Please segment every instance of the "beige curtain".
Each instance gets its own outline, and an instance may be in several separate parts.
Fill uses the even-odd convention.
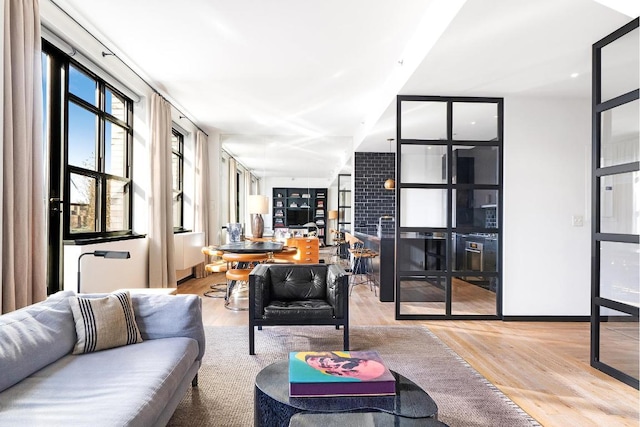
[[[229,222],[234,223],[238,221],[236,221],[237,213],[237,164],[236,160],[229,156]]]
[[[171,113],[171,108],[169,103],[159,95],[154,93],[151,100],[150,117],[150,148],[151,170],[149,205],[149,230],[148,234],[149,248],[149,287],[177,287],[174,260],[173,217],[172,203],[173,197],[172,190]]]
[[[198,130],[196,133],[196,147],[195,158],[196,168],[195,191],[195,232],[204,232],[204,243],[206,247],[210,244],[209,234],[211,230],[209,206],[210,182],[209,164],[208,143],[207,135]],[[202,264],[198,264],[195,269],[195,278],[201,278],[209,274],[204,269],[204,263],[209,262],[209,256],[203,255],[204,259]]]
[[[3,14],[3,101],[1,171],[2,190],[0,197],[2,224],[0,243],[2,283],[0,295],[2,313],[9,312],[42,300],[46,298],[46,236],[43,165],[42,124],[41,55],[39,6],[38,0],[5,0]]]

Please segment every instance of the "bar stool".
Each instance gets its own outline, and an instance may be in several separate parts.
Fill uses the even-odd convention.
[[[341,232],[335,229],[331,229],[330,231],[333,240],[330,261],[330,263],[335,264],[341,264],[340,250],[341,246],[347,242],[344,238],[344,233]]]
[[[223,260],[230,263],[235,263],[235,267],[227,269],[226,273],[227,285],[225,299],[225,308],[234,311],[246,311],[249,307],[242,306],[237,302],[240,300],[248,300],[246,293],[249,279],[249,275],[253,268],[254,264],[260,263],[265,261],[269,258],[267,253],[235,253],[225,252],[222,256]],[[244,296],[239,295],[242,291],[246,292]],[[243,288],[242,284],[246,285]]]
[[[352,241],[349,251],[352,262],[352,266],[350,286],[349,294],[351,294],[354,287],[361,284],[369,284],[370,290],[374,290],[374,295],[377,296],[377,292],[373,269],[373,259],[378,256],[378,253],[370,249],[365,248],[363,242],[357,239]],[[357,281],[355,276],[365,276]]]
[[[226,272],[228,268],[228,262],[222,259],[223,252],[219,250],[214,246],[202,247],[201,252],[205,255],[216,258],[212,262],[205,265],[205,271],[212,273],[219,273]],[[210,290],[204,292],[203,296],[214,298],[221,298],[225,297],[227,284],[225,283],[210,284]]]

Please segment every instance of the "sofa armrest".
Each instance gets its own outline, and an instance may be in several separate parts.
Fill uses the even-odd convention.
[[[347,283],[348,277],[342,268],[335,264],[329,264],[327,268],[327,273],[326,277],[327,285],[327,300],[333,307],[336,318],[343,318],[345,311],[345,301],[348,296],[348,287]]]
[[[143,340],[149,340],[172,337],[187,337],[195,339],[199,345],[199,353],[198,360],[202,360],[205,349],[205,337],[202,318],[202,303],[199,297],[195,295],[167,295],[131,294],[136,320]]]
[[[249,294],[250,300],[249,302],[252,309],[250,309],[250,315],[254,318],[262,318],[264,311],[264,307],[269,304],[271,298],[270,293],[270,283],[269,264],[259,264],[251,271],[249,278]]]

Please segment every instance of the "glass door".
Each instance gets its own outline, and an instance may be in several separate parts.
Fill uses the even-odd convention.
[[[493,319],[501,316],[500,276],[501,249],[503,102],[501,98],[397,96],[397,151],[396,216],[400,220],[396,232],[396,319],[470,318],[481,319]]]
[[[640,50],[638,18],[593,45],[593,93],[592,127],[593,131],[592,184],[592,306],[591,329],[591,365],[634,387],[639,388],[639,363],[640,251],[640,115],[639,100]]]

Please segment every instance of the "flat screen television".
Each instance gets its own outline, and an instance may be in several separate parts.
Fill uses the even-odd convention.
[[[286,214],[287,220],[287,226],[301,226],[307,223],[312,221],[312,216],[311,209],[304,209],[288,209]]]

